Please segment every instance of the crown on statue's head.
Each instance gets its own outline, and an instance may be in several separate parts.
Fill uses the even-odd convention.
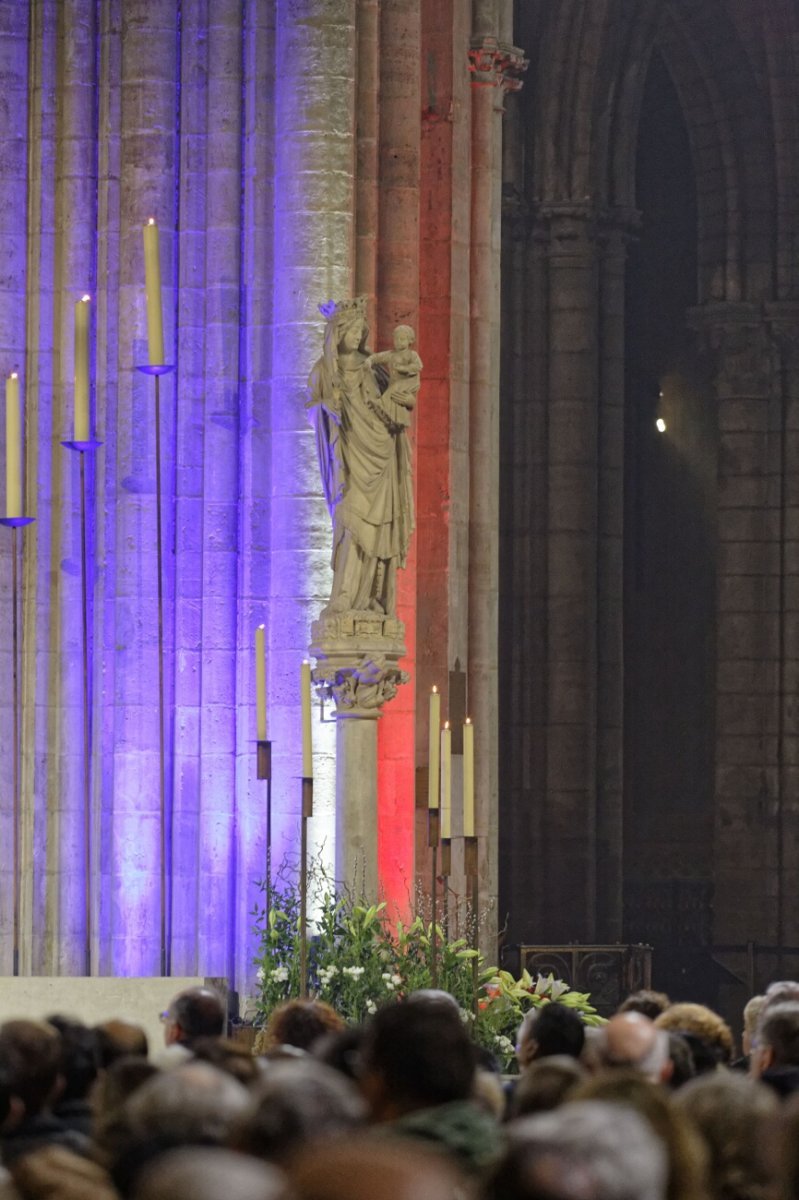
[[[331,300],[319,305],[319,312],[328,320],[340,317],[344,318],[357,316],[366,319],[367,298],[364,294],[353,299],[335,301]]]

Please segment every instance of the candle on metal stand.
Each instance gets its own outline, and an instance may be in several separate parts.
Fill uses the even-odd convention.
[[[302,722],[302,778],[307,779],[313,778],[312,737],[311,700],[311,663],[304,659],[301,670],[301,700]]]
[[[467,717],[463,727],[463,833],[465,837],[475,837],[474,780],[474,727],[469,717]]]
[[[17,518],[22,516],[22,426],[18,372],[13,372],[6,380],[5,398],[6,402],[6,517]]]
[[[159,240],[158,226],[154,218],[150,218],[143,230],[145,265],[145,278],[149,365],[164,365],[164,349]]]
[[[437,809],[439,805],[440,733],[440,705],[441,697],[435,684],[430,694],[429,707],[429,748],[428,809]]]
[[[89,350],[90,296],[86,294],[75,305],[74,338],[74,441],[79,442],[88,442],[90,437],[89,400]]]
[[[266,686],[265,635],[265,628],[262,623],[256,630],[256,641],[255,645],[256,657],[256,705],[257,727],[257,740],[264,743],[267,739]]]
[[[440,747],[441,763],[441,839],[451,839],[451,730],[448,720],[441,731]]]

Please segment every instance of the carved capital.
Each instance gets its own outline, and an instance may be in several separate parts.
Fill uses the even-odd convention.
[[[588,197],[585,201],[539,201],[535,208],[535,237],[547,243],[547,252],[552,257],[581,257],[593,252],[597,234],[598,210]]]
[[[640,229],[642,216],[640,211],[631,207],[614,206],[603,209],[598,215],[597,230],[599,241],[611,253],[625,254],[627,246],[636,239]]]
[[[317,661],[312,678],[324,698],[335,702],[337,719],[346,718],[377,719],[380,715],[382,706],[393,698],[402,684],[408,682],[409,675],[397,665],[406,652],[404,641],[404,624],[397,619],[369,612],[350,611],[344,613],[324,615],[312,625],[312,643],[310,651]]]
[[[499,88],[504,92],[519,91],[523,85],[521,76],[527,69],[529,62],[521,49],[498,41],[492,37],[482,37],[473,41],[468,52],[468,63],[473,87]]]
[[[345,716],[375,718],[379,716],[383,704],[394,698],[400,685],[409,681],[408,673],[389,663],[381,656],[372,657],[365,655],[358,664],[341,667],[329,663],[317,668],[313,673],[314,682],[325,697],[335,702],[338,718]]]
[[[745,303],[735,304],[711,304],[690,310],[688,317],[689,326],[695,330],[700,340],[700,348],[714,360],[716,389],[720,398],[766,398],[771,394],[775,377],[775,346],[768,323],[759,307]]]

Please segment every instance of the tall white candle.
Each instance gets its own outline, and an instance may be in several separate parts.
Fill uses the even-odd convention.
[[[75,304],[74,325],[74,441],[89,441],[90,435],[89,406],[89,338],[90,316],[90,295],[85,295]]]
[[[159,235],[158,227],[154,218],[150,218],[143,229],[145,268],[145,281],[148,339],[148,357],[150,365],[164,365],[163,315],[162,310]]]
[[[6,380],[5,398],[6,402],[6,516],[11,518],[22,517],[22,425],[18,374],[14,372]]]
[[[440,833],[441,837],[447,839],[451,838],[451,797],[452,791],[451,782],[452,778],[451,763],[451,730],[448,720],[441,731],[441,822]]]
[[[302,777],[308,779],[313,777],[312,737],[311,704],[311,663],[304,659],[301,670],[301,700],[302,722]]]
[[[471,720],[467,717],[463,727],[463,827],[464,837],[475,837],[474,777],[474,727]]]
[[[255,645],[256,661],[256,704],[257,726],[257,741],[267,741],[266,683],[265,636],[265,628],[263,624],[256,628],[256,641]]]
[[[440,702],[441,698],[436,686],[433,686],[429,701],[429,728],[428,751],[429,772],[428,781],[428,809],[435,809],[439,807],[440,729]]]

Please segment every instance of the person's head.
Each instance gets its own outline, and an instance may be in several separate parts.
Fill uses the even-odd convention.
[[[671,1090],[676,1090],[689,1080],[695,1077],[697,1073],[692,1052],[686,1037],[680,1033],[668,1032],[668,1053],[672,1069],[665,1080]]]
[[[733,1038],[729,1027],[720,1016],[704,1005],[684,1002],[674,1004],[656,1019],[655,1025],[660,1029],[682,1033],[705,1042],[715,1057],[717,1063],[729,1063],[732,1056]],[[698,1070],[700,1066],[696,1052],[692,1046]]]
[[[92,1092],[91,1101],[94,1116],[93,1129],[93,1140],[96,1149],[103,1162],[110,1162],[118,1157],[129,1139],[126,1108],[127,1101],[139,1087],[160,1073],[158,1068],[140,1055],[117,1059],[101,1074]]]
[[[341,1032],[346,1024],[330,1005],[323,1001],[295,999],[287,1001],[277,1006],[270,1015],[262,1037],[257,1041],[256,1049],[260,1054],[282,1045],[292,1046],[309,1051],[314,1043],[327,1034]]]
[[[469,1098],[475,1067],[474,1050],[459,1014],[447,1003],[425,1003],[397,1003],[379,1010],[367,1026],[362,1049],[361,1086],[376,1120],[389,1119],[402,1113]]]
[[[174,1150],[164,1155],[143,1171],[134,1191],[134,1200],[217,1200],[223,1196],[228,1200],[276,1200],[285,1194],[285,1180],[278,1171],[229,1150],[218,1148],[194,1148]]]
[[[757,1027],[763,1010],[766,1004],[765,994],[752,996],[744,1007],[743,1012],[742,1051],[745,1056],[750,1055]]]
[[[669,1046],[667,1034],[657,1029],[651,1020],[639,1012],[631,1011],[613,1016],[602,1030],[602,1038],[599,1044],[600,1063],[603,1068],[614,1069],[620,1068],[635,1071],[650,1081],[657,1083],[665,1081],[670,1073]]]
[[[105,1022],[95,1027],[97,1034],[101,1068],[107,1068],[118,1059],[134,1056],[147,1057],[149,1048],[146,1032],[141,1026],[124,1020],[117,1019]]]
[[[640,989],[626,997],[617,1010],[618,1013],[633,1012],[639,1012],[653,1021],[672,1004],[669,998],[665,993],[647,989]]]
[[[291,1165],[289,1171],[289,1194],[296,1200],[461,1200],[470,1194],[464,1186],[464,1179],[452,1161],[418,1141],[409,1153],[408,1144],[398,1140],[355,1137],[317,1146],[313,1154],[299,1156]]]
[[[58,1016],[48,1017],[48,1023],[58,1031],[60,1039],[59,1073],[63,1081],[63,1086],[58,1098],[59,1103],[86,1099],[97,1077],[100,1066],[100,1051],[98,1035],[94,1029]]]
[[[171,1002],[168,1009],[162,1016],[164,1024],[164,1039],[167,1046],[179,1044],[190,1048],[197,1039],[222,1036],[224,1030],[226,1013],[223,999],[216,991],[205,987],[194,987],[179,993]]]
[[[231,1039],[221,1038],[196,1039],[192,1047],[192,1054],[196,1060],[208,1063],[231,1076],[246,1087],[252,1087],[261,1077],[259,1062],[247,1047]]]
[[[722,1070],[703,1075],[691,1081],[672,1096],[672,1103],[689,1118],[704,1140],[709,1154],[710,1166],[710,1193],[714,1200],[758,1200],[769,1195],[771,1190],[771,1171],[762,1152],[764,1134],[778,1106],[778,1100],[772,1091],[757,1081],[738,1072]]]
[[[663,1146],[644,1120],[630,1109],[598,1101],[585,1101],[566,1104],[554,1111],[518,1120],[510,1126],[507,1152],[487,1190],[488,1200],[664,1200],[667,1175],[667,1158]]]
[[[533,1061],[522,1071],[515,1088],[511,1103],[511,1113],[514,1118],[553,1110],[558,1107],[570,1096],[585,1077],[585,1071],[577,1060],[570,1056],[555,1055]]]
[[[407,349],[415,343],[415,334],[413,328],[407,325],[397,325],[393,332],[393,340],[394,346],[397,351],[401,351]]]
[[[332,1068],[307,1057],[296,1061],[280,1061],[270,1064],[255,1092],[250,1106],[237,1123],[230,1141],[239,1151],[267,1161],[282,1162],[311,1142],[348,1133],[365,1122],[366,1107],[355,1086]]]
[[[12,1020],[0,1026],[0,1069],[5,1073],[10,1097],[20,1105],[27,1117],[36,1116],[51,1103],[62,1082],[59,1074],[61,1049],[59,1035],[53,1027],[43,1022],[23,1020]]]
[[[799,981],[789,980],[773,981],[766,989],[765,997],[767,1006],[789,1002],[799,1002]]]
[[[752,1050],[750,1064],[751,1075],[761,1077],[767,1072],[788,1067],[799,1067],[799,1002],[787,1002],[766,1007],[757,1028]]]
[[[707,1155],[702,1140],[693,1129],[689,1120],[671,1104],[669,1093],[659,1085],[651,1082],[635,1071],[618,1070],[604,1073],[586,1080],[571,1094],[570,1101],[596,1100],[627,1107],[638,1113],[647,1123],[666,1149],[669,1165],[667,1188],[667,1200],[704,1200],[707,1177]]]
[[[161,1071],[134,1091],[124,1106],[121,1115],[123,1128],[116,1145],[116,1157],[112,1165],[112,1173],[116,1187],[127,1196],[141,1169],[158,1155],[181,1146],[218,1146],[226,1144],[232,1130],[249,1106],[250,1096],[246,1089],[234,1079],[206,1063],[189,1061],[168,1071]]]
[[[338,1071],[351,1081],[357,1081],[360,1069],[360,1058],[364,1032],[362,1026],[351,1026],[341,1031],[327,1034],[314,1044],[313,1054],[315,1059]]]
[[[557,1002],[551,1002],[539,1008],[532,1008],[525,1014],[517,1034],[517,1057],[522,1068],[537,1059],[555,1055],[564,1055],[579,1059],[585,1039],[585,1027],[579,1015],[571,1009]]]

